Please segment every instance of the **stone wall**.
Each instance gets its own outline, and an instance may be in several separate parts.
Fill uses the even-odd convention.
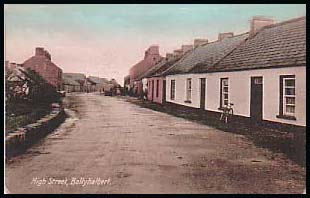
[[[6,157],[11,157],[16,155],[24,151],[40,139],[45,136],[52,131],[62,122],[63,122],[66,116],[63,108],[57,103],[52,103],[52,111],[47,115],[38,120],[34,123],[21,127],[6,135],[5,144],[6,153]]]

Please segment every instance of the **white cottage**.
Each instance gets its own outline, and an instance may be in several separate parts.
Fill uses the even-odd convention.
[[[223,46],[228,53],[220,49],[220,44],[226,40],[235,38],[234,37],[226,38],[220,41],[214,42],[214,46],[208,44],[200,48],[200,50],[205,49],[202,53],[206,59],[197,64],[193,64],[195,61],[194,50],[192,57],[188,56],[189,60],[182,60],[188,64],[183,63],[175,66],[173,70],[167,72],[166,100],[170,102],[195,108],[202,108],[208,112],[215,113],[221,112],[221,108],[230,103],[233,103],[234,115],[253,120],[256,122],[261,121],[268,123],[276,123],[305,127],[306,125],[306,17],[294,19],[273,25],[273,20],[255,17],[252,21],[250,33],[236,45],[230,45],[231,49],[229,50]]]

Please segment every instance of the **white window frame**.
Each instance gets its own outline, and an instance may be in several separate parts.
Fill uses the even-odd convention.
[[[283,95],[282,97],[283,101],[282,106],[283,111],[283,115],[294,116],[295,116],[296,108],[296,78],[294,77],[283,77],[283,93],[282,91]],[[286,88],[294,88],[294,95],[286,95]],[[294,86],[287,86],[285,82],[287,81],[285,80],[294,80]],[[294,104],[287,104],[286,98],[294,98]],[[287,106],[291,106],[294,107],[294,113],[290,112],[287,112]]]
[[[191,78],[187,78],[186,81],[186,101],[191,101],[192,95],[192,79]]]
[[[222,102],[221,100],[222,107],[224,107],[228,105],[229,103],[229,79],[227,78],[221,78],[221,84],[222,82],[221,86],[222,90],[221,91],[221,98]],[[225,94],[227,94],[227,99],[224,98]],[[224,91],[224,88],[227,87],[227,91]],[[227,81],[227,83],[228,84],[224,85],[225,83],[223,82]],[[225,104],[225,101],[227,101],[227,104]]]

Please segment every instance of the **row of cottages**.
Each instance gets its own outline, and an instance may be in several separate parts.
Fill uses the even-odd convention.
[[[129,73],[129,92],[134,95],[139,96],[143,95],[143,89],[142,80],[138,78],[142,75],[149,69],[155,65],[163,59],[163,58],[159,53],[159,46],[150,46],[145,52],[144,57],[145,58],[130,68]]]
[[[97,76],[92,76],[86,77],[84,74],[80,73],[64,73],[62,77],[63,79],[63,90],[69,92],[98,92],[111,91],[113,88],[118,86],[118,84],[115,79],[111,79],[111,81],[105,78],[95,77]]]
[[[53,86],[58,90],[60,90],[62,86],[62,69],[52,62],[50,53],[48,51],[41,47],[37,47],[35,50],[35,55],[31,57],[22,63],[22,67],[26,69],[30,69],[35,71],[44,78],[47,82]]]
[[[247,118],[244,120],[252,120],[256,122],[263,121],[267,123],[275,124],[279,123],[288,126],[306,126],[306,18],[303,17],[275,24],[273,20],[260,17],[254,17],[251,22],[251,27],[249,32],[238,35],[233,35],[232,33],[220,34],[218,40],[198,47],[163,73],[166,79],[166,102],[193,108],[206,110],[207,115],[216,115],[221,112],[222,108],[228,104],[233,103],[233,110],[235,115],[240,118]]]
[[[153,102],[162,104],[165,100],[165,94],[166,82],[164,77],[162,77],[162,73],[169,68],[179,60],[183,57],[185,56],[193,50],[193,45],[183,45],[182,44],[181,49],[176,50],[175,49],[173,53],[167,53],[165,58],[164,58],[157,64],[151,68],[142,75],[141,75],[139,79],[141,79],[143,84],[143,88],[144,92],[147,94],[146,96],[148,100]],[[206,40],[200,39],[200,41],[204,41]]]

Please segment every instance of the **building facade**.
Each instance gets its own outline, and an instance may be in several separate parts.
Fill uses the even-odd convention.
[[[239,116],[248,120],[258,123],[262,122],[267,123],[304,127],[306,126],[306,18],[304,17],[274,24],[273,20],[255,17],[251,22],[251,26],[248,38],[235,47],[232,51],[213,64],[199,64],[184,73],[177,73],[166,76],[166,101],[181,105],[204,110],[211,113],[221,113],[223,108],[232,103],[234,115]],[[230,36],[222,41],[234,38]]]

